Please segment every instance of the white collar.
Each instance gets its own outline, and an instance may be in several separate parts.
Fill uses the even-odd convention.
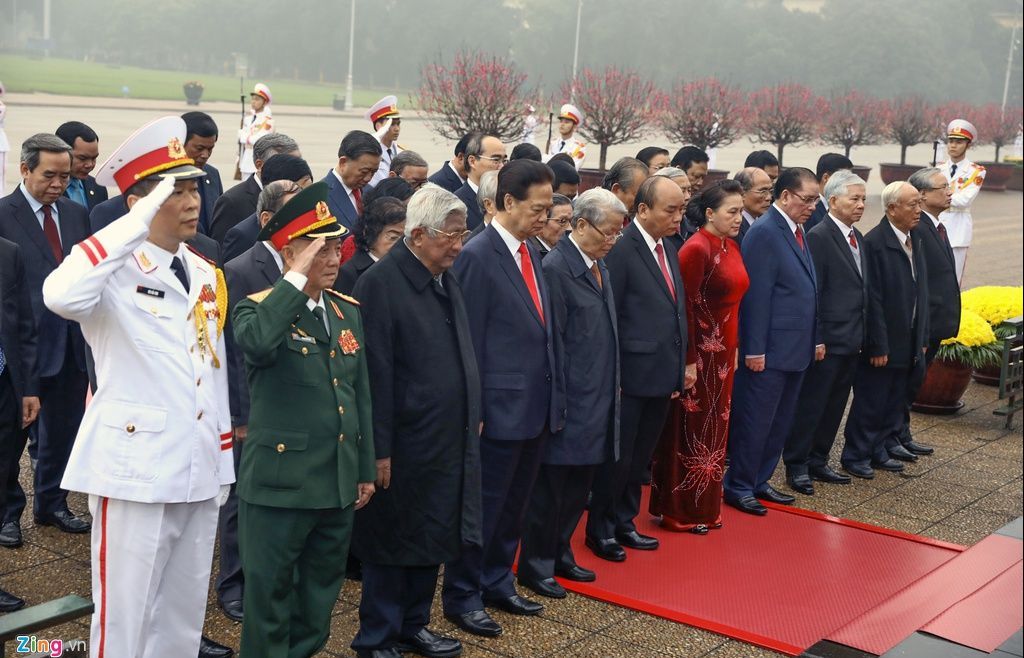
[[[466,182],[473,192],[474,194],[478,194],[479,188],[478,184],[474,183],[470,178],[466,178]]]
[[[283,270],[283,260],[279,252],[274,248],[273,244],[269,241],[263,241],[262,243],[270,253],[275,262],[278,266],[279,270]]]
[[[661,244],[661,240],[656,240],[646,232],[639,220],[634,219],[633,223],[635,224],[645,242],[650,250],[654,252],[657,245]]]
[[[795,234],[798,227],[796,223],[776,204],[773,204],[774,206],[782,216],[785,220],[791,231],[791,232]]]
[[[759,217],[755,217],[744,208],[741,212],[744,219],[746,219],[748,224],[752,226]]]
[[[306,306],[311,312],[318,307],[325,310],[324,317],[326,321],[326,307],[324,301],[324,294],[322,291],[320,295],[318,301],[314,301],[311,297],[307,297],[307,301]]]
[[[852,226],[848,226],[840,220],[835,217],[830,211],[827,216],[833,221],[840,231],[844,237],[848,237],[852,230]]]
[[[545,242],[539,235],[536,238],[538,242],[539,243],[543,246],[549,251],[553,250],[554,247]]]
[[[185,248],[184,243],[180,243],[176,252],[169,252],[154,243],[147,240],[145,244],[147,250],[147,254],[156,266],[170,270],[173,259],[176,257],[180,259],[185,267],[191,279],[191,269],[188,264],[188,259],[185,254]]]
[[[523,242],[514,237],[502,224],[495,219],[490,223],[496,230],[505,244],[514,258],[517,254]]]
[[[253,178],[258,186],[261,191],[264,187],[258,173],[254,173]]]
[[[334,175],[338,181],[342,186],[348,196],[352,197],[353,190],[346,185],[338,172],[336,168],[332,168],[331,170]]]
[[[39,201],[30,193],[28,191],[23,182],[19,186],[19,188],[29,204],[34,214],[38,214],[41,210],[44,204]],[[56,215],[57,209],[57,205],[55,201],[51,206],[52,213]]]
[[[448,167],[458,176],[460,180],[467,180],[463,177],[462,173],[457,170],[450,160],[447,163]]]
[[[576,248],[581,256],[587,268],[587,269],[591,269],[596,261],[588,256],[580,247],[578,243],[575,241],[574,237],[570,232],[569,239]]]
[[[894,224],[893,225],[890,219],[889,224],[897,237],[901,245],[905,247],[906,245],[906,240],[908,239],[909,235],[896,228]]]
[[[925,210],[926,211],[923,211],[929,218],[933,223],[936,228],[940,225],[940,220],[935,216]]]

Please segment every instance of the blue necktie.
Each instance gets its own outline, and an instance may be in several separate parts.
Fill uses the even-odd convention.
[[[79,179],[72,178],[69,183],[68,190],[70,199],[71,199],[80,205],[87,208],[88,204],[85,193],[84,186],[81,180]]]

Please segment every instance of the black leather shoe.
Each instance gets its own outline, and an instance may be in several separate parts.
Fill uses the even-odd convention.
[[[872,462],[872,468],[893,472],[899,472],[904,470],[904,465],[895,459],[890,458],[883,462]]]
[[[18,610],[25,606],[25,601],[18,597],[1,589],[0,590],[0,612],[6,613]]]
[[[232,600],[230,601],[219,601],[219,604],[225,616],[231,620],[240,623],[243,621],[243,602],[240,600]]]
[[[514,594],[508,597],[495,599],[484,599],[485,606],[498,609],[508,613],[521,616],[534,616],[540,614],[544,609],[543,605]]]
[[[908,451],[916,455],[922,455],[926,456],[934,453],[934,448],[926,445],[920,444],[912,440],[911,440],[903,444],[903,447]]]
[[[401,654],[396,648],[386,648],[388,649],[365,650],[357,650],[356,654],[357,658],[401,658]]]
[[[33,517],[37,526],[52,526],[63,532],[74,534],[82,534],[91,531],[91,523],[81,518],[76,516],[69,510],[62,510],[51,514]]]
[[[583,568],[578,565],[573,565],[569,567],[555,567],[555,575],[570,581],[581,582],[592,582],[596,580],[596,573],[591,570]]]
[[[437,634],[424,627],[413,637],[400,639],[393,649],[399,653],[405,653],[409,652],[430,658],[452,658],[461,654],[462,650],[462,643],[457,639]]]
[[[738,499],[724,498],[725,503],[743,512],[755,515],[763,516],[767,514],[768,510],[753,496],[746,496]]]
[[[787,483],[790,488],[801,494],[809,496],[814,494],[814,489],[813,484],[809,475],[799,475],[787,478]]]
[[[875,474],[873,469],[870,466],[858,464],[844,464],[843,469],[848,473],[859,478],[870,480],[874,478]]]
[[[916,462],[919,457],[902,446],[898,445],[886,450],[891,458],[906,462]]]
[[[620,533],[616,534],[616,540],[620,545],[637,550],[654,550],[658,548],[661,543],[655,538],[641,534],[634,530],[627,533]]]
[[[550,598],[558,599],[562,599],[566,597],[567,593],[563,586],[558,583],[554,578],[547,578],[540,580],[519,579],[518,583],[528,588],[539,595]]]
[[[793,504],[796,499],[792,496],[779,491],[775,489],[770,485],[766,485],[765,489],[755,493],[755,497],[761,500],[764,500],[778,504],[789,505]]]
[[[850,484],[851,480],[850,476],[839,473],[834,470],[830,466],[826,465],[818,469],[811,469],[810,476],[812,480],[835,484]]]
[[[502,634],[502,629],[500,625],[492,619],[488,613],[484,610],[474,610],[466,613],[449,615],[445,615],[446,619],[465,632],[475,635],[485,637],[495,637]]]
[[[596,556],[602,559],[615,562],[620,562],[626,560],[626,552],[618,542],[614,539],[594,539],[590,537],[585,537],[585,544]]]
[[[220,644],[202,635],[198,656],[200,658],[229,658],[234,655],[234,649]]]
[[[16,548],[21,546],[23,542],[21,527],[19,522],[15,521],[0,524],[0,546],[8,548]]]

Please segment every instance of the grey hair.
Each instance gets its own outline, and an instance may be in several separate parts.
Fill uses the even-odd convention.
[[[21,151],[20,162],[26,164],[30,171],[34,171],[40,161],[40,152],[44,151],[52,153],[67,153],[70,161],[73,148],[54,134],[46,133],[38,133],[28,138],[23,142]]]
[[[671,166],[667,166],[655,172],[654,176],[659,176],[666,177],[670,179],[673,179],[685,176],[689,177],[684,170],[680,168]]]
[[[258,218],[265,210],[274,213],[278,212],[284,204],[284,198],[286,194],[300,191],[299,185],[289,180],[276,180],[264,186],[258,197],[256,208],[256,214]]]
[[[390,170],[400,175],[405,168],[410,166],[419,167],[428,167],[427,161],[417,153],[413,151],[401,151],[391,160]]]
[[[754,181],[754,173],[761,168],[755,167],[746,167],[734,175],[734,180],[740,183],[744,193],[748,192],[753,189]]]
[[[881,201],[883,208],[888,209],[890,205],[897,203],[900,192],[907,183],[903,181],[896,181],[887,185],[883,190],[881,194]]]
[[[932,181],[935,175],[943,172],[935,167],[927,167],[918,170],[911,175],[907,182],[914,186],[918,190],[923,192],[932,189]]]
[[[823,195],[828,202],[834,197],[840,197],[849,195],[848,187],[854,185],[866,186],[866,182],[861,177],[849,170],[841,169],[831,175],[824,188]]]
[[[272,156],[282,153],[290,153],[300,150],[296,141],[284,133],[270,133],[259,138],[253,145],[253,159],[264,162]]]
[[[416,191],[408,202],[406,212],[405,237],[411,237],[413,229],[422,228],[440,230],[447,218],[454,212],[466,217],[467,211],[466,206],[457,196],[445,189],[432,183],[428,183]]]
[[[602,188],[591,188],[579,195],[573,203],[573,213],[572,220],[574,224],[581,218],[595,226],[601,222],[608,213],[619,213],[624,215],[628,212],[624,204],[609,190]]]
[[[482,211],[487,212],[483,202],[488,199],[495,202],[497,187],[498,171],[492,170],[484,173],[481,177],[477,194],[477,201],[479,206]]]

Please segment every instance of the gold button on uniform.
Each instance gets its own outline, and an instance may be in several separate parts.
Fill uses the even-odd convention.
[[[127,433],[134,433],[136,427],[132,424],[128,424],[125,429]]]
[[[336,387],[339,386],[339,380],[336,378],[335,377],[332,381],[334,386]]]
[[[330,357],[333,358],[334,358],[336,354],[336,350],[332,349],[329,353]]]
[[[343,442],[345,437],[345,436],[343,433],[339,435],[339,442]]]
[[[338,410],[339,414],[343,415],[345,412],[344,407],[339,405]]]
[[[301,352],[304,356],[308,354],[308,348],[304,346],[301,348]]]
[[[284,443],[281,443],[277,444],[276,449],[278,453],[282,453],[286,450],[286,446]]]

